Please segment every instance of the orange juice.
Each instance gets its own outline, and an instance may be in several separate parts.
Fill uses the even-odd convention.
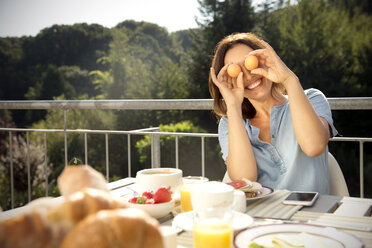
[[[194,225],[193,233],[194,237],[194,248],[231,248],[232,246],[233,230],[230,224],[221,222],[222,221],[214,220],[216,221],[204,222],[198,223]]]
[[[191,190],[192,185],[183,185],[181,188],[180,192],[181,210],[184,212],[193,210],[192,209],[190,194],[191,195],[190,189]]]
[[[208,178],[196,176],[189,176],[183,178],[183,185],[181,186],[180,193],[180,199],[182,213],[183,212],[191,211],[192,210],[191,197],[191,188],[196,184],[204,183],[208,181]]]

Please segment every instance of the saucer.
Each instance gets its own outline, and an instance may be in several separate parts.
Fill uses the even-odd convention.
[[[194,215],[193,211],[188,211],[190,212],[186,212],[178,214],[173,220],[172,225],[175,228],[180,228],[186,231],[192,231],[193,227],[193,215]],[[235,211],[233,211],[233,227],[234,231],[239,231],[246,228],[253,223],[253,218],[250,216],[246,214]]]

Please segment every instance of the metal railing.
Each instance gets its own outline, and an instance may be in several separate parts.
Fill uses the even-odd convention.
[[[160,167],[160,136],[175,136],[175,158],[176,168],[179,168],[178,145],[180,136],[196,137],[200,137],[201,141],[201,174],[205,177],[205,138],[217,138],[218,134],[204,133],[189,133],[167,132],[160,132],[158,128],[151,128],[136,130],[125,131],[115,130],[93,130],[79,129],[73,130],[67,128],[67,110],[72,109],[103,109],[126,110],[212,110],[213,106],[213,101],[209,99],[161,100],[67,100],[45,101],[0,101],[0,109],[16,110],[45,109],[59,109],[64,111],[64,129],[38,129],[16,128],[6,128],[0,127],[0,131],[9,131],[9,137],[10,147],[12,147],[12,132],[26,132],[27,156],[28,190],[28,200],[31,200],[29,149],[29,132],[36,132],[43,133],[44,137],[45,169],[46,170],[48,161],[47,150],[47,133],[64,133],[64,138],[65,166],[68,162],[67,134],[72,133],[80,133],[84,134],[84,152],[85,164],[88,164],[88,152],[87,134],[101,134],[105,135],[106,178],[109,179],[109,135],[116,134],[127,135],[128,157],[128,176],[131,176],[131,135],[150,135],[151,139],[151,161],[152,167]],[[355,98],[327,98],[332,110],[372,110],[372,97],[359,97]],[[372,138],[344,137],[335,137],[330,141],[343,142],[359,142],[360,196],[364,198],[364,142],[372,142]],[[10,159],[11,203],[13,209],[14,206],[14,189],[12,148],[9,153]],[[46,195],[48,195],[48,178],[45,172],[46,190]]]
[[[10,101],[0,101],[0,109],[48,109],[104,109],[127,110],[213,110],[213,99],[153,99],[149,100],[143,99],[145,100],[49,100],[29,101],[25,100],[19,101],[20,100]],[[327,98],[328,101],[332,110],[372,110],[372,97],[347,97],[343,98]]]

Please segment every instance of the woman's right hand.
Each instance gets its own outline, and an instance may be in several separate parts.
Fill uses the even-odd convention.
[[[228,106],[234,106],[241,107],[244,97],[244,89],[243,76],[243,72],[240,72],[237,78],[233,78],[228,75],[227,70],[227,69],[230,64],[226,64],[220,71],[216,77],[216,74],[214,68],[210,69],[211,78],[213,82],[219,89],[223,97],[228,108],[230,107]]]

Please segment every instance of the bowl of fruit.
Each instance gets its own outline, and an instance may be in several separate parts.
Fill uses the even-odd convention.
[[[131,207],[135,207],[140,209],[146,212],[151,216],[155,218],[160,218],[165,216],[171,212],[174,207],[174,201],[172,198],[172,193],[169,188],[163,186],[159,188],[155,192],[151,191],[144,191],[141,195],[130,198],[128,202]]]

